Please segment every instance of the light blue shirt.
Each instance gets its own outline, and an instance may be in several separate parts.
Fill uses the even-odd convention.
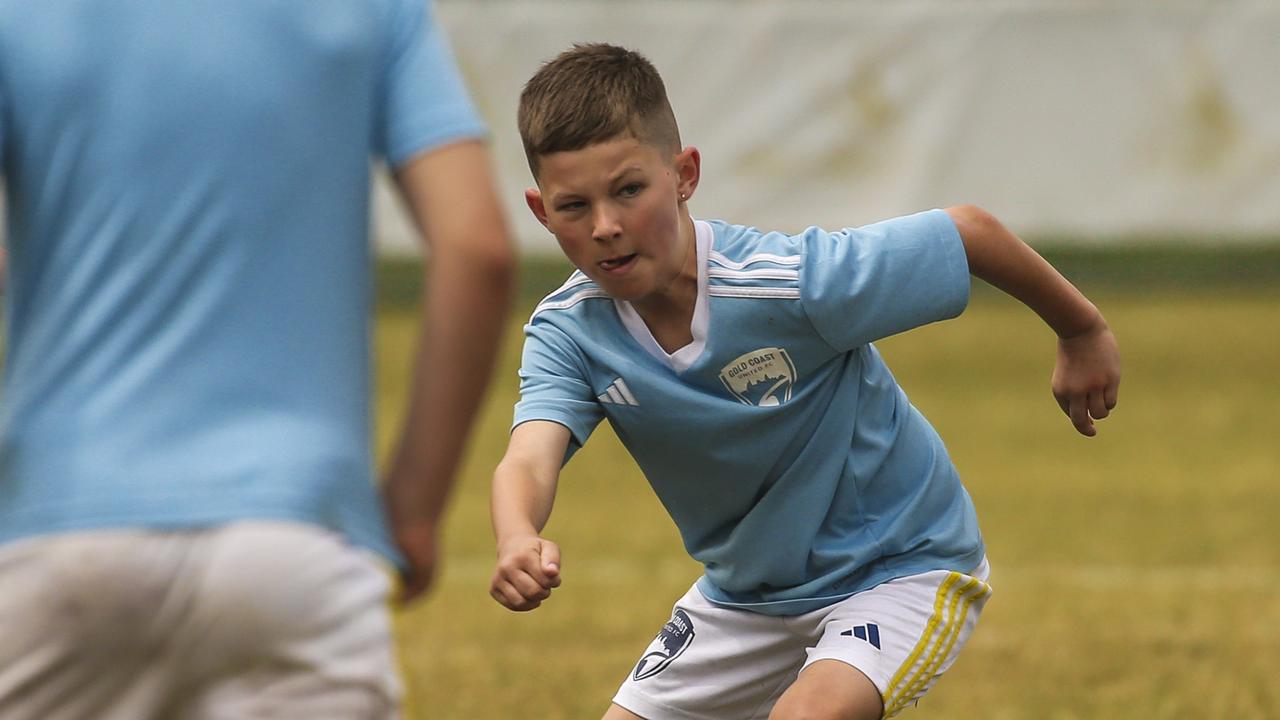
[[[464,90],[444,39],[423,0],[0,0],[0,166],[6,186],[10,275],[6,300],[7,354],[0,405],[0,541],[42,533],[123,526],[194,527],[250,518],[294,520],[334,528],[360,544],[394,557],[373,485],[369,430],[370,264],[368,234],[370,163],[378,157],[395,166],[430,148],[485,132]]]
[[[711,601],[767,614],[790,615],[816,609],[895,577],[939,569],[972,571],[984,554],[974,508],[937,433],[907,399],[871,342],[963,311],[970,285],[966,255],[956,228],[945,211],[932,211],[833,233],[813,228],[795,236],[715,222],[696,222],[699,278],[690,345],[668,355],[628,303],[615,301],[579,272],[540,304],[527,325],[515,424],[544,419],[565,425],[572,432],[571,455],[603,418],[610,422],[677,525],[687,551],[706,568],[698,587]]]

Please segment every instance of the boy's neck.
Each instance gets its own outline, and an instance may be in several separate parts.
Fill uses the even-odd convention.
[[[691,326],[698,295],[698,266],[695,228],[691,217],[684,211],[680,223],[680,232],[686,248],[685,259],[678,278],[664,290],[631,304],[661,348],[669,354],[693,342]]]

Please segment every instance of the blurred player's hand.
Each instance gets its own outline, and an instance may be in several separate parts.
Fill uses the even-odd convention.
[[[1094,420],[1106,418],[1117,403],[1120,378],[1120,358],[1117,341],[1104,320],[1099,320],[1098,324],[1083,333],[1067,338],[1059,338],[1056,364],[1052,379],[1052,391],[1058,403],[1079,433],[1090,437],[1097,435]]]
[[[440,552],[440,519],[443,493],[440,484],[424,481],[421,472],[407,469],[409,464],[398,464],[382,479],[381,488],[383,505],[389,522],[392,538],[407,563],[401,574],[402,583],[397,599],[402,603],[408,603],[424,595],[438,572]]]
[[[407,562],[407,567],[402,573],[402,585],[399,597],[400,603],[409,603],[423,595],[429,588],[433,581],[437,571],[439,536],[437,522],[431,521],[396,520],[393,516],[391,531],[395,542]]]
[[[490,594],[498,602],[505,607],[514,611],[528,611],[536,608],[550,596],[552,589],[560,586],[560,551],[555,543],[534,535],[519,535],[499,543],[497,568],[491,583]]]

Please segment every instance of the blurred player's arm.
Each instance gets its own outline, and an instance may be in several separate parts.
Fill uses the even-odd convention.
[[[463,141],[421,154],[396,170],[395,179],[417,225],[427,252],[418,342],[407,414],[384,480],[383,492],[394,538],[408,562],[402,599],[409,600],[426,591],[435,571],[439,526],[472,423],[489,381],[513,292],[516,258],[504,216],[496,194],[488,150],[481,141]]]
[[[1038,314],[1058,336],[1058,353],[1052,380],[1052,391],[1060,406],[1080,433],[1088,437],[1097,434],[1093,420],[1105,418],[1116,405],[1120,378],[1120,358],[1116,340],[1102,314],[1087,298],[1043,258],[989,213],[975,206],[959,206],[946,209],[956,225],[965,247],[971,273],[1019,300]]]
[[[494,472],[491,502],[491,512],[498,552],[497,568],[491,582],[490,595],[503,606],[516,611],[532,610],[540,605],[560,583],[560,552],[558,546],[540,535],[551,513],[560,471],[570,440],[570,432],[565,426],[549,421],[530,421],[519,424],[512,432],[507,451]]]

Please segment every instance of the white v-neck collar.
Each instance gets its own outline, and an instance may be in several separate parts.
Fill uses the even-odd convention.
[[[630,334],[648,353],[677,372],[684,372],[701,356],[705,348],[709,323],[707,292],[708,258],[714,235],[710,225],[706,222],[694,220],[697,273],[697,294],[690,328],[692,339],[690,343],[672,353],[668,353],[660,346],[643,320],[629,301],[614,300],[617,313]]]

